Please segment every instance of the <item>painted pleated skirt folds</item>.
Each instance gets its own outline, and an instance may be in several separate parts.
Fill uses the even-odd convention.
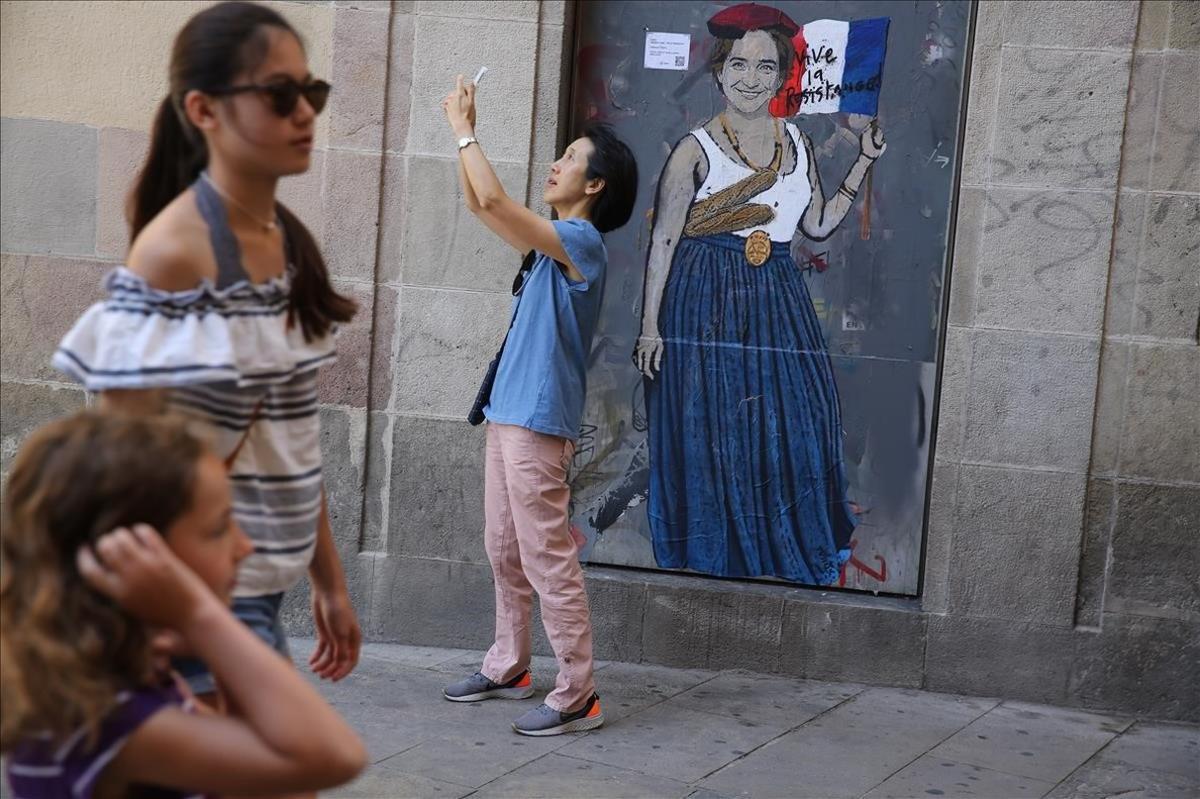
[[[775,577],[808,584],[833,584],[849,552],[849,542],[856,520],[847,498],[839,401],[826,344],[802,274],[790,256],[787,243],[773,242],[769,260],[757,268],[745,260],[743,239],[728,233],[679,241],[661,306],[659,328],[665,345],[660,371],[647,385],[650,456],[649,520],[657,565],[731,577]]]

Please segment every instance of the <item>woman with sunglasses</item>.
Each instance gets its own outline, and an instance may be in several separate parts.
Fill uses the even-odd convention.
[[[334,331],[355,313],[355,303],[335,291],[310,231],[274,197],[279,178],[309,169],[317,114],[323,109],[331,86],[310,76],[302,43],[293,28],[274,10],[250,3],[228,1],[193,15],[174,41],[169,70],[170,91],[157,112],[148,155],[128,203],[132,243],[127,263],[107,277],[108,299],[89,308],[61,343],[53,364],[100,395],[102,408],[141,414],[171,411],[196,419],[213,449],[226,459],[234,494],[234,516],[255,546],[241,566],[233,602],[235,614],[285,656],[287,643],[278,620],[282,596],[307,572],[311,579],[313,613],[319,640],[310,665],[322,677],[338,681],[355,667],[361,636],[333,540],[322,479],[317,392],[317,368],[335,359]],[[178,667],[196,693],[214,702],[217,687],[203,663],[182,659]]]

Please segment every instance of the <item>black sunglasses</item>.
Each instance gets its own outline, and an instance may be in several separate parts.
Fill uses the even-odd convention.
[[[226,96],[249,92],[257,92],[268,98],[273,112],[282,117],[290,116],[295,110],[301,96],[305,98],[315,113],[320,113],[326,105],[332,86],[324,80],[313,80],[303,85],[291,79],[266,84],[248,84],[207,91],[207,93],[216,96]]]

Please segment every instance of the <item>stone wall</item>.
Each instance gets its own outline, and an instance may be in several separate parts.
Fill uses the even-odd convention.
[[[693,667],[736,668],[1019,698],[1180,718],[1200,718],[1200,601],[1200,162],[1200,4],[1159,0],[984,2],[978,5],[921,599],[900,600],[602,568],[587,569],[599,657]],[[482,434],[462,421],[481,372],[503,333],[514,257],[463,210],[455,182],[453,145],[436,106],[454,72],[472,73],[485,56],[491,70],[480,90],[480,136],[508,190],[531,201],[563,134],[571,4],[560,2],[374,2],[276,3],[306,34],[315,71],[336,86],[311,173],[288,181],[283,193],[322,241],[338,285],[360,298],[362,313],[342,336],[342,359],[322,382],[328,479],[336,533],[369,638],[480,649],[490,641],[493,589],[482,545]],[[74,317],[97,296],[99,278],[124,252],[121,198],[141,156],[153,107],[162,94],[168,36],[198,4],[3,4],[2,440],[4,468],[27,430],[86,401],[47,367],[50,350]],[[289,598],[288,619],[296,633],[309,632],[303,588]]]

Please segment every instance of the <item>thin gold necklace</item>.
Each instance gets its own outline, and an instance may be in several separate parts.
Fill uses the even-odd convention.
[[[768,167],[761,167],[753,163],[740,147],[739,141],[726,119],[725,112],[721,112],[719,118],[723,131],[740,160],[753,170],[760,171],[767,168],[778,171],[782,163],[782,140],[778,118],[774,120],[775,147],[772,160]]]
[[[250,219],[259,225],[266,232],[270,232],[276,229],[278,225],[278,217],[269,221],[264,221],[215,183],[206,170],[201,172],[201,177],[223,198],[245,214]]]

